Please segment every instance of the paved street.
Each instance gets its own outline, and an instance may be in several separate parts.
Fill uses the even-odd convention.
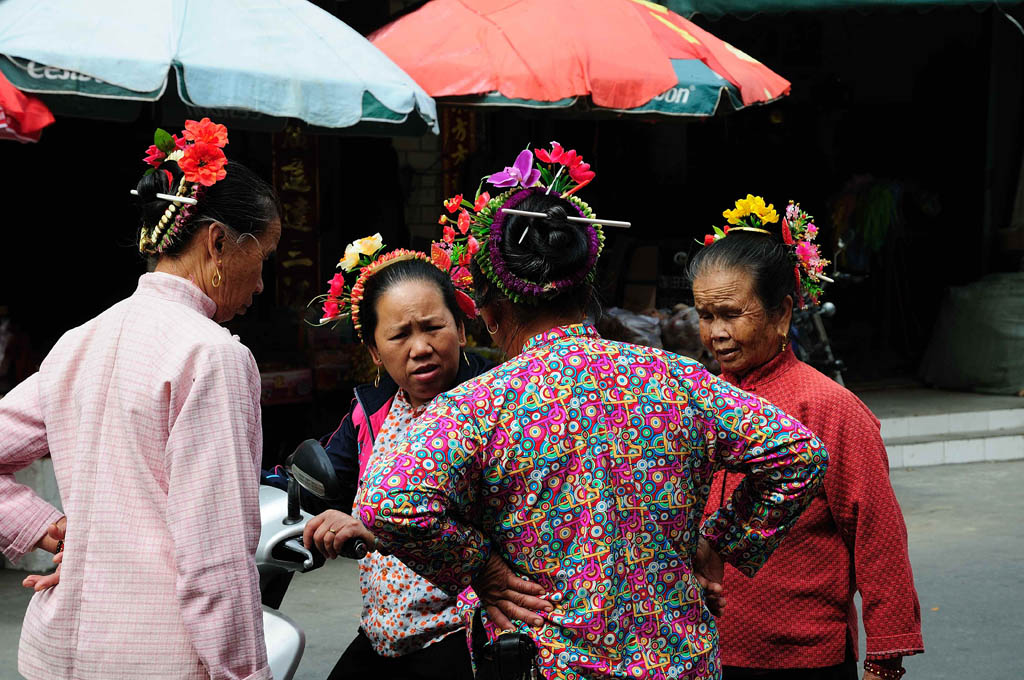
[[[929,653],[907,660],[908,678],[927,680],[959,680],[966,678],[1009,680],[1021,677],[1019,654],[1024,606],[1020,564],[1024,550],[1024,461],[943,466],[893,471],[892,478],[909,526],[911,556],[923,612],[925,643]],[[282,609],[307,631],[307,650],[297,678],[304,680],[323,680],[355,631],[359,610],[355,564],[338,561],[315,573],[296,576]],[[16,679],[16,650],[21,618],[29,594],[18,586],[22,572],[0,571],[0,680]]]

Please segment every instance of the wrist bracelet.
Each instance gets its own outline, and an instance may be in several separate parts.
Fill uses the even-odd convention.
[[[884,680],[898,680],[906,673],[906,669],[902,667],[898,668],[891,668],[880,665],[871,661],[865,660],[864,665],[864,670],[873,674]]]

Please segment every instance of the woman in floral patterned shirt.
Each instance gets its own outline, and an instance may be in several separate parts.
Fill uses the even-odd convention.
[[[373,537],[352,516],[352,499],[362,471],[378,457],[386,455],[437,394],[489,369],[492,365],[475,354],[461,352],[465,342],[463,318],[451,280],[421,253],[399,250],[376,258],[383,245],[378,241],[371,246],[370,261],[355,301],[360,311],[357,328],[380,372],[374,384],[356,387],[352,408],[335,432],[325,438],[325,447],[343,485],[349,488],[347,496],[331,507],[304,493],[303,506],[310,511],[324,511],[308,523],[304,532],[307,546],[314,545],[329,557],[336,557],[350,539],[357,536],[373,547]],[[382,679],[472,678],[459,598],[425,581],[392,555],[370,552],[359,564],[363,607],[358,635],[347,648],[329,677],[333,680],[375,677]]]
[[[436,398],[388,458],[376,458],[368,469],[359,502],[361,520],[377,536],[377,545],[452,595],[473,584],[488,561],[498,554],[519,574],[537,582],[555,604],[554,611],[538,611],[541,626],[517,625],[536,644],[538,669],[546,678],[718,678],[720,674],[716,627],[695,569],[699,540],[746,574],[756,573],[818,490],[828,456],[815,436],[781,411],[713,377],[698,363],[666,352],[603,340],[583,319],[603,238],[598,227],[570,222],[567,217],[589,218],[593,211],[571,193],[587,180],[574,151],[559,172],[557,163],[568,155],[559,146],[537,158],[554,158],[555,168],[538,173],[523,153],[513,166],[489,179],[508,191],[490,201],[474,203],[470,235],[480,243],[472,268],[482,317],[497,344],[510,358],[505,364]],[[747,474],[728,504],[702,524],[701,516],[714,472],[723,468]],[[498,637],[490,615],[480,616],[487,638]],[[506,214],[510,208],[542,217]]]

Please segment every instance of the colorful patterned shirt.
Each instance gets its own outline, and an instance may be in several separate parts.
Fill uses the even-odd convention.
[[[717,629],[692,568],[698,537],[703,534],[727,561],[749,574],[755,573],[818,490],[828,455],[809,431],[774,407],[711,376],[699,363],[663,351],[602,340],[589,325],[557,327],[530,339],[519,356],[435,399],[389,459],[379,458],[367,473],[359,515],[387,551],[453,595],[466,588],[494,550],[519,573],[540,583],[558,604],[540,629],[520,628],[537,642],[539,664],[545,677],[718,678]],[[718,467],[747,473],[728,505],[700,525],[713,473]],[[495,631],[485,617],[484,627],[493,639]]]
[[[397,657],[420,650],[462,628],[464,618],[461,614],[457,597],[452,597],[415,573],[394,556],[372,552],[360,561],[360,582],[363,604],[361,626],[377,653],[383,656]],[[425,410],[426,405],[414,409],[403,391],[399,390],[374,441],[373,450],[367,462],[368,467],[379,456],[388,457],[413,423]]]

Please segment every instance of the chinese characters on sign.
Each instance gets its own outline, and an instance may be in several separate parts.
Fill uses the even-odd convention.
[[[477,123],[475,110],[446,106],[439,109],[440,117],[442,160],[442,181],[443,195],[447,197],[456,194],[463,184],[460,176],[463,166],[469,155],[477,149]]]
[[[289,126],[285,131],[274,135],[273,150],[274,185],[282,204],[282,234],[277,253],[277,305],[303,309],[310,298],[317,294],[319,287],[319,212],[317,138],[304,133],[300,128]]]

